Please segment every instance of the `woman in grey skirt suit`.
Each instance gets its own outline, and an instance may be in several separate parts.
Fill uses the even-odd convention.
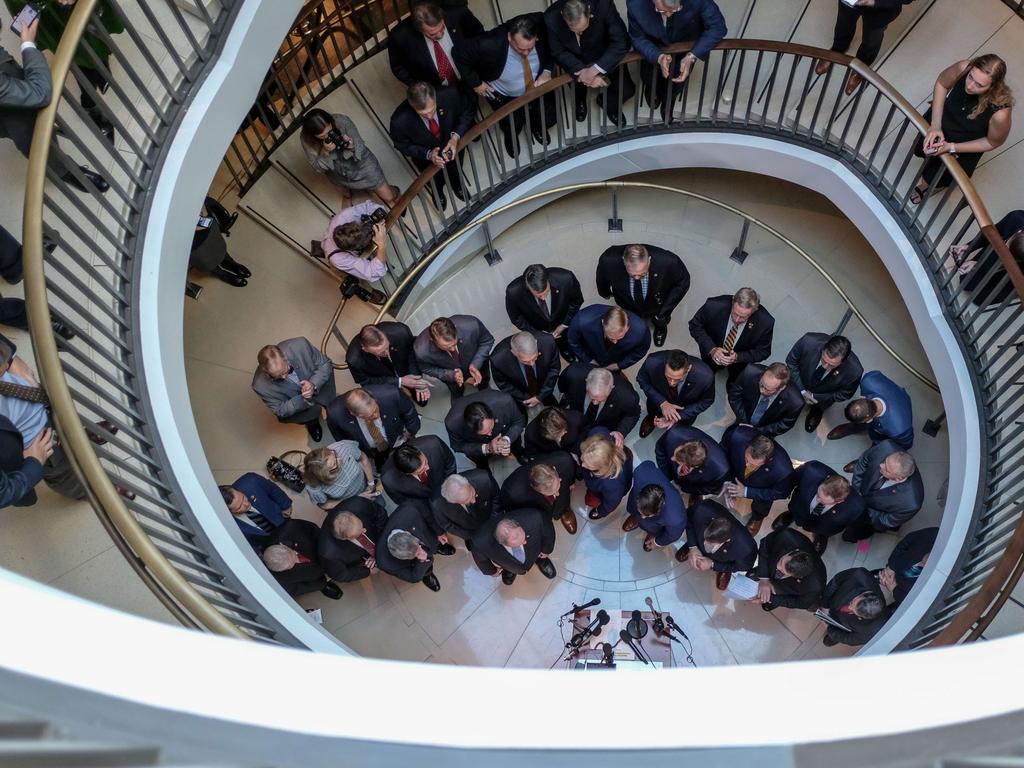
[[[300,138],[303,149],[310,164],[316,171],[326,174],[329,180],[343,191],[344,197],[349,197],[349,190],[366,190],[374,192],[389,208],[398,200],[399,190],[387,182],[377,159],[366,146],[351,118],[341,114],[332,115],[320,109],[312,109],[304,116]],[[340,146],[329,140],[330,134],[335,131],[340,134],[343,142]]]

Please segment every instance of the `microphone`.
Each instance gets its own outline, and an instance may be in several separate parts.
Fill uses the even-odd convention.
[[[596,633],[600,627],[602,627],[609,623],[610,618],[607,612],[603,610],[599,610],[590,624],[584,629],[579,631],[573,635],[569,644],[570,646],[579,647],[589,637]]]
[[[654,619],[652,623],[652,627],[656,635],[668,635],[671,640],[672,638],[671,634],[667,632],[663,616],[654,606],[652,599],[649,596],[644,599],[650,611],[654,614]]]
[[[582,605],[577,605],[573,602],[573,607],[568,611],[562,614],[559,618],[563,618],[570,615],[577,613],[585,609],[593,607],[600,604],[602,600],[598,597],[595,597],[590,601]]]
[[[648,626],[642,617],[640,610],[633,610],[631,616],[631,618],[626,627],[630,635],[636,639],[640,639],[647,635],[648,630]]]
[[[612,666],[614,657],[613,654],[613,646],[609,643],[606,642],[602,644],[603,657],[602,661],[603,665]]]
[[[620,639],[628,645],[634,652],[637,658],[642,661],[645,665],[650,664],[638,647],[634,642],[634,639],[626,629],[620,631]]]
[[[669,614],[665,614],[665,621],[668,625],[670,627],[679,633],[685,639],[690,640],[686,634],[683,630],[674,620]]]

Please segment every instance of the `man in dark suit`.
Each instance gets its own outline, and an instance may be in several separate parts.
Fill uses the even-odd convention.
[[[535,564],[545,577],[552,580],[556,575],[556,569],[547,556],[554,550],[555,532],[550,518],[538,509],[523,508],[506,510],[504,516],[491,518],[482,524],[473,537],[472,553],[474,560],[482,572],[487,575],[501,575],[504,585],[512,585],[517,575],[524,575]]]
[[[653,341],[655,346],[660,347],[664,345],[672,312],[688,292],[691,276],[682,261],[676,254],[656,246],[640,244],[608,247],[599,258],[596,271],[597,292],[604,298],[613,298],[618,306],[651,322],[654,328]]]
[[[758,432],[756,428],[741,424],[731,431],[723,446],[729,459],[732,481],[726,484],[726,493],[730,504],[736,499],[748,497],[751,501],[751,517],[747,525],[748,531],[755,537],[760,530],[763,520],[769,513],[774,502],[788,497],[792,489],[793,468],[791,459],[785,449],[771,438]]]
[[[644,358],[651,346],[651,334],[645,323],[638,315],[616,306],[596,304],[583,308],[577,313],[569,327],[569,345],[578,360],[616,372],[624,371]]]
[[[327,424],[335,441],[346,439],[356,441],[363,452],[373,460],[378,470],[382,467],[397,442],[415,437],[421,426],[420,417],[411,400],[394,385],[369,385],[354,389],[334,399],[327,409]]]
[[[456,460],[453,452],[439,437],[432,435],[422,435],[411,439],[394,450],[388,458],[381,471],[381,481],[387,494],[396,504],[415,499],[428,501],[437,497],[445,478],[456,472]]]
[[[790,528],[768,533],[759,544],[757,565],[755,575],[759,582],[757,599],[766,612],[781,607],[797,609],[814,610],[820,606],[827,578],[825,565],[808,538],[801,533]]]
[[[395,77],[408,86],[416,82],[428,82],[436,88],[462,86],[459,72],[455,67],[452,51],[455,44],[484,32],[483,26],[466,5],[442,7],[430,0],[413,5],[410,17],[402,21],[388,33],[388,56],[391,70]]]
[[[547,454],[559,451],[565,451],[578,456],[581,442],[585,435],[583,431],[584,416],[581,412],[557,407],[549,407],[543,409],[526,427],[523,434],[523,446],[519,457],[521,461],[529,463]]]
[[[484,97],[495,111],[551,79],[552,60],[545,37],[547,33],[542,13],[528,13],[516,17],[504,24],[470,39],[459,41],[453,49],[454,60],[464,83],[478,95]],[[531,101],[526,110],[515,110],[510,119],[500,120],[506,151],[510,157],[516,157],[519,151],[518,136],[527,121],[534,141],[544,144],[549,142],[549,130],[555,123],[558,115],[553,92]]]
[[[634,47],[643,58],[640,72],[646,101],[656,107],[663,106],[669,89],[668,79],[672,79],[672,94],[678,94],[697,60],[706,60],[710,52],[727,34],[726,22],[714,0],[627,0],[628,29]],[[693,41],[693,48],[683,57],[666,54],[661,51],[671,43]],[[655,83],[653,97],[650,92],[651,82]]]
[[[939,529],[935,526],[910,532],[896,545],[887,562],[887,566],[878,573],[879,584],[893,592],[894,605],[898,606],[906,597],[917,581],[927,563],[931,551],[934,546]]]
[[[342,596],[342,590],[328,580],[317,556],[317,541],[320,529],[309,520],[289,520],[274,533],[271,543],[263,551],[261,556],[266,566],[289,595],[295,597],[318,590],[327,597],[336,600]]]
[[[605,368],[594,368],[584,363],[576,363],[567,367],[559,377],[560,407],[583,414],[581,433],[585,435],[593,426],[602,426],[610,429],[617,444],[622,445],[625,438],[637,424],[640,414],[639,398],[631,384],[622,376],[616,377]]]
[[[305,426],[314,443],[322,440],[321,411],[330,404],[336,396],[333,362],[302,336],[263,347],[257,355],[258,367],[253,376],[252,387],[281,423],[298,423]]]
[[[640,437],[645,438],[656,428],[668,428],[676,424],[692,425],[698,415],[709,408],[715,400],[714,374],[706,364],[680,350],[666,350],[649,355],[638,372],[637,384],[647,397],[646,408],[647,414],[640,426]]]
[[[619,64],[631,47],[626,27],[613,0],[558,0],[544,14],[548,32],[548,40],[552,55],[561,68],[575,78],[575,115],[578,122],[585,121],[588,113],[588,88],[606,88],[598,97],[598,103],[604,105],[609,121],[614,125],[620,124],[619,105],[629,101],[635,93],[634,83],[625,68],[618,70]]]
[[[525,418],[509,394],[494,390],[483,390],[455,400],[444,421],[452,450],[465,454],[478,468],[487,469],[490,457],[511,455],[512,445],[518,442],[525,426]]]
[[[682,492],[699,496],[720,494],[724,481],[730,479],[730,466],[725,452],[719,444],[703,431],[692,426],[676,425],[665,432],[657,442],[655,450],[657,464],[667,477],[677,484]]]
[[[829,537],[843,530],[863,513],[864,502],[860,495],[847,480],[823,463],[812,459],[795,470],[792,478],[793,492],[787,511],[779,515],[772,523],[772,530],[778,530],[794,522],[805,530],[812,533],[815,550],[821,555],[825,550]]]
[[[834,403],[850,399],[855,394],[864,370],[857,356],[852,352],[849,340],[844,336],[819,333],[807,333],[797,341],[787,356],[786,362],[791,374],[791,380],[809,406],[804,426],[807,432],[814,432],[820,423],[824,412]]]
[[[559,452],[543,457],[533,464],[521,466],[511,473],[502,484],[499,499],[500,508],[507,510],[528,507],[542,510],[552,518],[560,520],[568,533],[573,536],[577,531],[577,519],[571,504],[571,492],[576,473],[576,462],[569,453]]]
[[[889,439],[906,451],[912,447],[914,438],[913,425],[912,402],[907,391],[879,371],[871,371],[863,375],[860,384],[861,396],[846,405],[845,413],[848,423],[839,425],[828,433],[828,440],[841,439],[851,434],[868,432],[873,444]],[[856,462],[849,462],[847,471],[851,471]]]
[[[704,572],[712,570],[716,572],[716,587],[723,591],[728,585],[733,572],[747,572],[753,568],[757,552],[757,544],[746,528],[719,503],[712,500],[701,500],[689,506],[686,545],[675,553],[677,562],[688,561],[695,570]]]
[[[634,471],[633,486],[627,502],[627,516],[621,528],[627,533],[639,527],[645,532],[643,551],[651,551],[656,548],[667,546],[679,540],[685,531],[687,520],[685,505],[679,492],[668,480],[662,471],[654,462],[644,461]]]
[[[886,440],[868,449],[860,458],[854,471],[851,483],[864,499],[865,507],[862,517],[849,526],[843,536],[844,541],[855,542],[867,538],[877,532],[894,532],[915,516],[923,504],[924,492],[922,476],[911,454],[900,449],[894,441]]]
[[[387,520],[387,515],[384,506],[358,496],[343,501],[328,513],[320,529],[317,548],[318,558],[325,572],[333,581],[341,583],[359,580],[377,573],[376,548]]]
[[[732,296],[725,295],[709,298],[691,319],[688,326],[691,337],[698,343],[701,359],[715,371],[727,368],[727,383],[731,383],[742,371],[747,364],[759,362],[770,356],[774,326],[774,317],[761,306],[757,292],[751,288],[742,288]]]
[[[222,498],[247,540],[257,549],[261,549],[270,542],[275,531],[291,516],[292,500],[276,483],[255,473],[244,474],[229,485],[219,486]]]
[[[562,356],[570,363],[577,361],[568,344],[567,328],[583,303],[582,288],[572,271],[558,267],[548,269],[540,264],[532,264],[525,269],[522,276],[512,281],[506,288],[505,305],[509,318],[515,327],[535,334],[544,333],[550,334],[555,340]]]
[[[554,339],[546,334],[535,335],[529,332],[522,331],[499,342],[490,355],[490,365],[495,384],[499,390],[509,393],[525,414],[531,406],[552,405],[556,403],[553,394],[560,370],[560,359]]]
[[[0,417],[0,509],[11,505],[20,506],[29,506],[36,501],[34,488],[43,477],[45,463],[53,451],[53,432],[49,429],[42,431],[29,447],[24,447],[21,433],[7,417]]]
[[[728,399],[736,417],[735,425],[747,424],[756,428],[763,434],[774,437],[789,431],[795,424],[804,404],[804,400],[790,378],[790,371],[785,364],[776,362],[766,366],[759,364],[750,364],[727,388]]]
[[[426,502],[417,500],[406,502],[398,506],[389,516],[375,548],[376,565],[381,570],[407,582],[414,583],[420,581],[432,591],[440,591],[440,584],[432,569],[435,555],[453,555],[456,549],[448,542],[447,536],[438,529]]]
[[[472,538],[481,525],[486,521],[501,514],[498,485],[488,470],[480,469],[473,469],[459,474],[452,473],[445,478],[440,495],[432,500],[431,506],[436,523],[446,534],[455,534],[463,539],[468,549],[472,550]]]
[[[430,386],[423,377],[413,349],[414,337],[407,325],[397,322],[385,321],[377,324],[364,326],[346,350],[346,361],[355,382],[360,385],[375,384],[392,384],[405,388],[418,404],[426,403],[430,396]]]
[[[440,169],[432,178],[431,189],[436,196],[436,202],[442,210],[447,210],[447,200],[444,191],[447,185],[456,197],[465,202],[461,166],[463,151],[458,151],[458,142],[475,121],[472,106],[465,96],[453,89],[436,90],[427,82],[415,82],[408,87],[406,101],[399,105],[391,116],[389,134],[396,149],[408,158],[421,173],[432,165]]]
[[[831,618],[845,627],[847,631],[829,625],[823,638],[823,645],[833,646],[839,643],[854,646],[866,644],[885,623],[891,613],[886,607],[885,598],[875,577],[866,568],[851,568],[835,575],[829,582],[823,594],[823,601]]]
[[[481,390],[488,388],[490,378],[488,358],[495,339],[479,319],[469,315],[453,315],[436,319],[415,338],[414,345],[416,359],[423,373],[434,377],[446,383],[453,398],[463,396],[465,383],[469,383]]]

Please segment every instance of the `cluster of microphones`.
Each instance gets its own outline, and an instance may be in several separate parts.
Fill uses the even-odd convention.
[[[643,618],[640,610],[633,610],[625,628],[619,632],[619,639],[614,645],[607,642],[601,644],[603,656],[602,665],[612,666],[614,662],[614,648],[620,643],[625,643],[643,664],[651,664],[638,643],[648,632],[648,622]],[[570,659],[578,655],[589,639],[601,633],[602,628],[610,622],[609,614],[603,609],[598,611],[587,626],[577,630],[566,644]],[[668,613],[662,613],[656,610],[650,597],[644,600],[654,618],[651,625],[656,635],[681,644],[683,643],[676,634],[689,640],[685,633]],[[560,617],[574,616],[580,612],[601,604],[600,598],[595,598],[582,605],[575,605]]]

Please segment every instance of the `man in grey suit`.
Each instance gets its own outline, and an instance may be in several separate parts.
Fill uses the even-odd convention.
[[[258,367],[254,374],[252,387],[281,423],[299,423],[305,426],[314,442],[319,442],[323,437],[320,422],[321,412],[336,396],[333,362],[302,336],[263,347],[258,354]]]
[[[897,530],[920,510],[924,499],[923,479],[912,456],[892,440],[885,440],[871,447],[861,456],[853,473],[852,484],[863,498],[865,505],[864,514],[848,526],[843,535],[844,541],[853,542],[868,538],[876,532],[891,532]]]
[[[494,343],[493,336],[478,318],[468,315],[453,315],[436,319],[414,340],[414,354],[423,374],[437,378],[446,384],[453,398],[460,397],[464,394],[464,387],[467,382],[481,390],[488,388],[490,377],[488,359]]]

